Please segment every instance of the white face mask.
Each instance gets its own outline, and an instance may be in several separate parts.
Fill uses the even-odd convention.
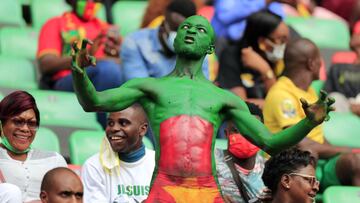
[[[171,31],[168,36],[166,40],[167,47],[173,52],[175,52],[174,45],[173,46],[177,33],[178,32],[172,31]]]
[[[272,52],[268,51],[265,51],[266,56],[268,60],[272,62],[276,62],[283,59],[286,46],[286,44],[284,43],[279,45],[279,44],[272,43],[269,39],[268,41],[272,44],[273,50]]]

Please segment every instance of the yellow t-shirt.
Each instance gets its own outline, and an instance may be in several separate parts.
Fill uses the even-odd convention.
[[[301,120],[306,117],[301,105],[300,98],[304,98],[309,103],[313,103],[317,101],[318,97],[315,92],[310,86],[307,92],[295,86],[295,84],[288,78],[282,75],[270,90],[266,96],[265,103],[263,109],[264,122],[271,132],[274,133],[281,131],[283,128],[288,127],[297,123]],[[322,126],[322,124],[313,129],[307,136],[310,139],[321,144],[324,143],[324,136]]]

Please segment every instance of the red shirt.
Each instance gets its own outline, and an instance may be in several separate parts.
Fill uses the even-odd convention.
[[[42,28],[40,32],[38,49],[37,54],[37,59],[47,54],[53,54],[59,56],[70,56],[71,52],[71,46],[74,41],[81,43],[82,39],[86,38],[92,40],[94,40],[100,33],[106,34],[107,30],[110,27],[107,23],[95,18],[89,21],[84,21],[77,17],[75,13],[71,12],[66,12],[61,16],[56,17],[47,21]],[[55,80],[62,78],[69,74],[71,70],[62,70],[55,74],[53,78]],[[95,58],[101,58],[105,56],[104,51],[104,44],[102,43],[99,48],[95,54]]]

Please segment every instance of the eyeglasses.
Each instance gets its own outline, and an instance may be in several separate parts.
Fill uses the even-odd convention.
[[[26,124],[29,129],[32,130],[37,130],[39,126],[38,125],[36,121],[32,120],[27,120],[27,121],[23,119],[18,118],[15,118],[11,119],[12,123],[17,127],[20,128],[24,126]]]
[[[312,187],[320,184],[319,183],[319,182],[315,176],[308,175],[299,173],[291,173],[287,175],[292,176],[299,176],[308,181]]]

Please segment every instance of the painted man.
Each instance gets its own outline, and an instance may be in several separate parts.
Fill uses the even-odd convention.
[[[261,122],[251,115],[244,101],[235,95],[215,86],[203,76],[201,66],[206,55],[214,52],[214,32],[208,21],[200,16],[190,16],[179,26],[174,44],[177,59],[175,68],[169,75],[159,78],[144,78],[131,80],[118,88],[97,92],[83,69],[96,61],[86,53],[87,40],[83,42],[81,50],[74,46],[73,64],[74,86],[80,103],[85,111],[118,111],[128,107],[135,102],[139,102],[144,107],[153,130],[157,145],[156,150],[156,166],[154,171],[150,193],[146,202],[223,202],[216,180],[216,172],[213,151],[216,134],[220,125],[225,118],[233,120],[241,133],[252,142],[270,154],[274,154],[288,147],[297,143],[314,127],[325,119],[333,101],[328,99],[325,93],[315,105],[309,105],[303,100],[304,107],[307,117],[294,126],[279,133],[274,137]]]

